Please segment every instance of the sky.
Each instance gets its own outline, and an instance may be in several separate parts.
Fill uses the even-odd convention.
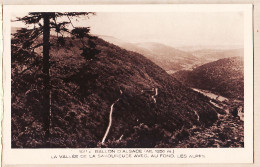
[[[204,46],[209,45],[222,46],[243,45],[243,28],[244,22],[242,13],[235,12],[225,13],[221,12],[213,13],[214,12],[200,13],[179,12],[149,13],[144,12],[142,13],[120,13],[102,12],[90,17],[89,19],[83,18],[78,19],[78,21],[74,20],[74,26],[78,26],[82,27],[87,26],[91,27],[91,33],[97,35],[102,35],[111,36],[127,42],[139,43],[140,42],[157,42],[172,46]],[[13,26],[21,26],[21,23],[13,23]],[[22,16],[22,14],[17,14],[13,16]]]

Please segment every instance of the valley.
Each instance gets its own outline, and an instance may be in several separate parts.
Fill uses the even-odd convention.
[[[192,89],[210,98],[210,102],[215,106],[224,110],[225,112],[218,114],[218,120],[212,126],[208,127],[200,127],[194,126],[188,130],[187,128],[187,133],[191,135],[185,137],[181,142],[176,143],[173,147],[180,148],[220,148],[230,147],[233,148],[240,147],[244,147],[244,119],[243,102],[239,101],[239,102],[233,99],[229,99],[225,97],[212,93],[209,91],[204,90]],[[238,110],[236,115],[233,114],[234,110]]]
[[[141,54],[146,57],[165,70],[169,74],[173,74],[178,71],[189,70],[193,70],[193,69],[202,65],[208,63],[224,58],[235,57],[233,56],[239,57],[243,57],[244,51],[242,46],[232,46],[228,47],[222,46],[204,46],[175,47],[166,45],[161,43],[151,42],[133,43],[124,41],[111,36],[98,35],[99,37],[106,41],[125,49],[131,51]]]
[[[41,62],[41,50],[36,50],[35,57],[25,64],[23,59],[17,59],[16,50],[17,45],[13,45],[12,74],[12,148],[45,148],[47,142],[54,148],[93,148],[97,147],[120,148],[154,148],[195,147],[243,147],[243,115],[239,106],[243,106],[243,95],[240,90],[242,81],[241,69],[231,65],[237,65],[241,66],[241,62],[227,58],[228,70],[232,71],[232,83],[226,78],[220,86],[217,81],[223,79],[222,74],[227,74],[225,63],[219,62],[214,65],[222,65],[218,68],[205,64],[201,66],[201,59],[189,53],[159,43],[140,43],[132,45],[117,40],[118,45],[107,42],[100,38],[91,38],[99,51],[96,56],[86,60],[81,54],[80,41],[66,36],[64,45],[69,45],[69,48],[55,44],[55,40],[50,40],[54,44],[50,50],[51,74],[50,80],[51,86],[51,113],[50,140],[45,141],[43,128],[44,122],[41,116],[43,108],[42,100],[43,88],[41,66],[34,65],[34,62]],[[193,77],[189,72],[183,72],[184,68],[201,72]],[[200,79],[204,79],[198,83],[207,83],[198,86],[192,82]],[[239,85],[226,93],[227,85],[230,86]],[[238,114],[232,115],[234,109]],[[217,69],[217,76],[214,70],[208,69]],[[220,77],[215,78],[210,76]]]
[[[206,147],[204,148],[213,147],[223,148],[226,147],[244,147],[244,109],[243,94],[243,89],[239,89],[244,85],[240,84],[243,83],[243,67],[240,57],[235,57],[229,58],[220,59],[211,63],[206,64],[196,68],[190,71],[180,71],[173,75],[184,84],[191,86],[193,90],[200,93],[209,98],[209,102],[224,112],[218,114],[218,120],[211,127],[207,128],[203,128],[193,127],[187,131],[192,135],[183,140],[183,142],[178,143],[176,147],[182,148],[185,147]],[[222,80],[219,84],[218,80]],[[231,82],[234,85],[230,85]],[[232,93],[228,93],[229,90]]]

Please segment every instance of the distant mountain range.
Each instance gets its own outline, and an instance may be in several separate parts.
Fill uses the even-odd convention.
[[[233,44],[235,45],[206,45],[190,46],[177,46],[176,48],[186,52],[192,52],[200,50],[217,50],[221,51],[222,49],[222,51],[229,50],[234,50],[243,48],[243,45],[237,45]]]
[[[99,36],[103,39],[118,46],[127,50],[136,52],[141,54],[148,58],[161,67],[170,74],[171,74],[180,70],[190,70],[194,68],[203,64],[223,58],[238,56],[243,56],[243,47],[242,49],[236,46],[231,47],[237,49],[232,49],[222,48],[222,50],[220,46],[215,46],[215,50],[213,46],[209,47],[211,49],[205,49],[205,47],[176,47],[176,48],[159,43],[152,42],[134,43],[126,42],[116,38],[109,36]]]
[[[179,71],[172,75],[184,84],[190,87],[202,89],[211,91],[215,93],[226,97],[238,99],[243,100],[244,94],[244,64],[243,57],[238,57],[225,58],[209,63],[205,64],[194,69],[190,71]],[[224,52],[227,54],[222,54],[229,56],[232,51],[228,52]]]
[[[225,58],[234,57],[243,57],[244,53],[243,47],[239,49],[231,49],[227,50],[219,49],[206,49],[193,51],[192,54],[198,58],[203,62],[209,62],[214,61]]]

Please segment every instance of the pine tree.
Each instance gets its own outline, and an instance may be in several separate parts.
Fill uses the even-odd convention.
[[[50,70],[51,69],[50,56],[50,49],[55,44],[51,42],[51,37],[55,37],[56,41],[59,45],[64,46],[66,42],[66,36],[74,36],[80,40],[82,45],[81,49],[82,51],[82,55],[87,61],[93,59],[99,52],[96,48],[95,43],[91,40],[96,37],[89,35],[90,29],[89,27],[74,27],[72,22],[72,18],[87,17],[88,19],[90,15],[95,15],[95,13],[87,12],[66,12],[62,13],[56,12],[44,12],[40,13],[29,13],[27,16],[19,18],[15,21],[21,21],[28,25],[28,28],[23,28],[19,30],[13,35],[12,46],[12,61],[17,61],[21,63],[30,64],[29,67],[22,71],[22,73],[38,65],[42,67],[42,77],[44,89],[42,96],[42,109],[41,113],[44,124],[45,137],[46,143],[46,147],[50,147],[50,138],[51,114],[51,88],[52,90]],[[42,49],[42,60],[39,59],[40,56],[34,51],[37,49]],[[55,36],[51,34],[54,32]]]

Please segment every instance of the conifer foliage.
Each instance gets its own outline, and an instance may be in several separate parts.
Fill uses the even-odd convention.
[[[25,113],[31,109],[27,107],[25,108],[19,104],[24,104],[33,108],[33,118],[38,118],[42,125],[40,128],[39,132],[44,134],[31,134],[40,136],[44,147],[50,147],[50,131],[52,112],[52,90],[55,82],[52,78],[59,77],[54,75],[56,74],[51,72],[56,63],[62,64],[62,62],[56,62],[51,60],[50,50],[54,47],[68,47],[74,45],[67,42],[65,38],[72,37],[77,38],[81,44],[82,55],[86,61],[92,60],[100,52],[96,49],[96,45],[93,41],[96,37],[90,35],[90,27],[75,27],[73,24],[73,20],[81,18],[88,18],[96,13],[88,12],[66,12],[62,13],[58,12],[37,12],[35,13],[30,13],[26,16],[18,18],[14,21],[19,21],[26,24],[28,28],[22,28],[13,34],[12,43],[11,41],[12,49],[12,102],[13,100],[12,112],[20,113],[22,118],[24,112]],[[17,95],[22,92],[27,92],[23,95]],[[31,104],[37,105],[37,107],[32,107]],[[35,123],[34,119],[31,123]],[[27,119],[30,119],[27,114]],[[33,80],[36,82],[31,82]]]

